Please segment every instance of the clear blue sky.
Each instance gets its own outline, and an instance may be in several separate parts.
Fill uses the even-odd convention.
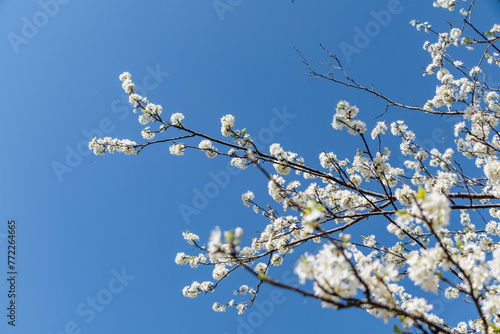
[[[193,206],[193,197],[227,167],[224,158],[209,160],[198,152],[190,151],[183,157],[170,156],[166,144],[146,149],[140,157],[114,156],[97,157],[84,150],[89,137],[102,135],[139,140],[141,127],[125,102],[118,75],[128,70],[137,84],[145,87],[149,101],[162,105],[165,113],[183,112],[186,126],[220,137],[220,117],[229,113],[236,117],[236,125],[261,138],[264,147],[276,141],[304,156],[307,162],[319,167],[318,154],[324,150],[352,157],[356,145],[330,127],[335,104],[343,98],[360,107],[362,116],[373,117],[383,112],[383,104],[365,95],[320,80],[310,81],[294,47],[311,61],[326,61],[320,43],[337,53],[358,80],[404,101],[421,103],[432,96],[436,79],[421,76],[430,59],[421,46],[428,37],[407,24],[412,18],[431,22],[438,31],[446,29],[447,11],[434,9],[431,1],[304,1],[173,1],[71,1],[63,0],[0,1],[0,87],[3,119],[0,129],[3,140],[0,170],[0,259],[7,257],[7,219],[17,218],[18,230],[16,328],[7,325],[7,269],[5,261],[0,262],[0,333],[229,333],[389,333],[392,329],[363,312],[322,310],[318,302],[289,293],[279,297],[270,312],[254,308],[238,318],[234,309],[217,315],[210,308],[214,301],[227,302],[239,282],[254,283],[244,272],[222,285],[220,291],[193,300],[183,297],[180,289],[194,281],[211,280],[210,271],[179,267],[173,262],[177,251],[192,252],[180,234],[187,229],[196,233],[206,242],[210,229],[217,224],[224,228],[242,226],[248,234],[264,228],[266,221],[243,207],[239,195],[251,189],[261,204],[270,202],[265,181],[255,169],[231,178],[198,214],[191,215],[188,222],[180,213],[179,204]],[[410,118],[432,146],[432,130],[444,128],[437,118],[434,126],[417,123],[423,119],[393,108],[387,119]],[[476,17],[499,18],[500,10],[497,0],[479,0]],[[292,114],[284,131],[272,133],[272,139],[265,136],[277,111]],[[355,44],[357,29],[374,29],[367,45]],[[437,300],[442,317],[457,311],[452,304]],[[394,12],[380,24],[372,14],[388,8]],[[274,288],[264,287],[260,300],[272,301]],[[294,260],[270,275],[281,279]],[[347,56],[339,46],[348,44],[359,49]],[[218,13],[213,3],[229,5]],[[489,80],[500,82],[499,72]],[[483,31],[491,27],[478,24]]]

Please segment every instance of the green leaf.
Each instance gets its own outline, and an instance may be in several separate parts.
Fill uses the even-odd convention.
[[[425,189],[423,187],[419,186],[418,192],[417,194],[417,198],[419,199],[423,199],[425,197],[426,193]]]
[[[143,107],[141,110],[143,113],[147,113],[147,109],[146,111]]]
[[[401,334],[404,332],[396,325],[394,325],[393,330],[395,333]]]
[[[234,231],[232,230],[230,231],[224,231],[224,235],[225,239],[227,242],[232,243],[232,242],[234,238]]]
[[[492,323],[490,322],[488,323],[490,327],[492,327],[495,333],[500,333],[500,328]]]

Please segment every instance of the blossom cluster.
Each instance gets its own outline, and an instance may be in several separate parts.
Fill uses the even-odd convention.
[[[335,114],[333,118],[332,127],[337,130],[340,130],[344,127],[346,127],[349,133],[353,135],[364,133],[366,130],[366,125],[363,121],[354,119],[358,114],[359,110],[356,106],[352,106],[346,101],[340,101],[337,105]]]
[[[362,86],[348,76],[340,61],[327,76],[311,72],[316,77],[333,78],[336,68],[345,79],[344,85],[361,89],[387,101],[386,112],[392,105],[423,113],[431,119],[443,116],[455,122],[449,132],[452,139],[442,138],[442,146],[428,147],[416,139],[421,130],[402,119],[380,120],[373,124],[361,120],[361,109],[341,99],[336,106],[331,124],[334,130],[347,130],[361,146],[344,158],[344,150],[332,151],[329,142],[313,153],[319,155],[319,160],[309,165],[297,153],[286,151],[280,143],[271,143],[268,154],[258,147],[246,129],[235,129],[235,116],[228,114],[221,117],[220,139],[188,128],[181,113],[172,114],[169,121],[161,119],[162,107],[137,94],[129,72],[121,74],[122,86],[135,110],[140,110],[139,123],[160,123],[158,130],[147,127],[141,131],[143,139],[151,141],[171,126],[184,135],[166,139],[171,154],[181,156],[187,148],[203,151],[207,157],[227,156],[232,166],[242,169],[254,165],[267,175],[267,192],[274,203],[264,205],[257,190],[248,190],[241,195],[242,204],[262,216],[266,225],[253,228],[244,238],[241,226],[230,230],[213,229],[205,246],[199,235],[186,231],[182,237],[197,253],[190,255],[180,251],[174,259],[177,264],[197,268],[202,266],[211,268],[211,281],[193,282],[182,290],[184,296],[193,298],[204,292],[214,291],[221,282],[241,268],[258,279],[257,285],[238,284],[234,289],[235,298],[223,303],[215,302],[211,308],[218,313],[234,307],[240,315],[252,305],[263,283],[274,284],[318,299],[324,307],[336,308],[360,307],[372,315],[387,321],[392,318],[400,319],[403,328],[426,333],[494,333],[500,328],[500,177],[499,89],[486,83],[487,64],[500,64],[498,49],[495,43],[500,40],[500,24],[495,24],[485,33],[468,29],[474,1],[436,0],[434,6],[452,11],[460,3],[469,1],[469,6],[459,10],[467,24],[453,25],[443,33],[435,32],[429,23],[412,20],[411,24],[436,39],[424,43],[423,48],[430,54],[430,61],[423,71],[426,80],[436,80],[436,88],[424,104],[409,106],[386,97],[372,88]],[[471,305],[470,317],[452,326],[433,312],[433,305],[424,298],[430,292]],[[286,263],[289,255],[310,241],[323,244],[314,252],[310,249],[295,264],[294,271],[302,286],[288,286],[272,278],[275,268]],[[89,147],[96,154],[119,152],[136,155],[143,146],[129,140],[107,138],[91,140]],[[354,225],[365,223],[383,235],[353,236],[345,232]],[[454,50],[474,51],[482,46],[484,51],[477,62],[455,57]],[[412,296],[404,287],[409,283],[419,288]],[[200,143],[191,145],[180,141],[196,138]],[[312,293],[306,292],[308,280],[312,285]],[[366,134],[369,124],[371,141]],[[471,39],[469,32],[480,36]],[[339,60],[330,54],[331,60]]]
[[[290,164],[292,163],[302,165],[304,164],[304,159],[297,154],[292,152],[286,151],[281,147],[279,143],[275,143],[270,146],[270,154],[276,158],[276,162],[273,163],[273,166],[278,174],[284,175],[288,175],[291,170]]]
[[[90,142],[88,146],[90,150],[92,150],[95,155],[104,155],[106,151],[112,154],[115,152],[124,153],[128,155],[138,154],[137,149],[136,151],[137,144],[136,142],[126,139],[121,140],[116,138],[112,139],[111,137],[106,137],[102,139],[95,138]]]
[[[205,139],[200,142],[198,146],[201,150],[205,151],[206,156],[209,158],[213,158],[217,156],[217,150],[213,145],[211,141]]]
[[[387,320],[399,315],[404,329],[422,323],[438,331],[463,333],[480,330],[489,324],[500,326],[499,312],[500,290],[496,285],[486,288],[489,283],[499,283],[499,248],[500,223],[494,220],[487,223],[484,230],[478,231],[467,208],[460,211],[461,230],[449,231],[450,227],[456,228],[452,218],[452,211],[458,205],[451,198],[473,198],[482,194],[500,198],[500,163],[496,156],[500,146],[500,138],[496,131],[500,109],[497,92],[477,84],[484,71],[478,65],[467,69],[460,60],[450,61],[448,47],[469,46],[462,29],[452,27],[449,32],[437,34],[437,42],[423,44],[433,59],[425,71],[425,75],[435,75],[439,82],[435,95],[420,110],[430,113],[460,117],[454,128],[456,149],[450,147],[426,149],[419,144],[415,132],[402,120],[377,122],[371,130],[371,138],[379,143],[372,148],[365,138],[367,124],[358,118],[360,110],[346,101],[338,102],[331,126],[336,130],[346,129],[350,134],[363,137],[364,148],[358,150],[352,159],[342,159],[334,152],[320,152],[319,161],[325,172],[308,167],[297,153],[285,151],[280,143],[273,143],[269,149],[271,155],[259,158],[271,162],[277,174],[270,174],[267,188],[270,197],[285,210],[291,209],[299,214],[282,216],[275,208],[259,206],[252,191],[247,191],[241,198],[244,205],[265,216],[270,222],[245,247],[239,234],[214,230],[206,250],[214,266],[213,279],[222,280],[240,266],[250,267],[259,278],[268,275],[271,266],[282,265],[286,256],[298,246],[310,240],[318,242],[326,235],[326,242],[316,254],[305,253],[295,267],[295,272],[302,283],[311,280],[315,297],[326,307],[344,308],[353,300],[361,300],[368,305],[377,305],[366,309],[371,315]],[[423,298],[408,294],[401,283],[401,277],[406,277],[426,292],[439,293],[441,288],[447,298],[467,297],[485,312],[483,316],[452,327],[432,312],[433,306]],[[391,216],[386,229],[400,240],[392,245],[381,245],[373,235],[363,238],[363,246],[371,250],[365,253],[351,241],[352,236],[339,234],[337,239],[327,237],[333,232],[325,232],[326,224],[331,221],[345,227],[376,214]],[[472,176],[465,176],[456,160],[455,151],[474,161],[486,178],[482,181]],[[387,131],[400,141],[398,154],[405,158],[403,166],[394,167],[391,161],[394,154],[381,144]],[[228,114],[221,119],[221,135],[241,139],[239,130],[234,130],[234,116]],[[224,304],[214,303],[214,310],[219,311],[238,305],[238,314],[248,302],[236,303],[232,300]],[[436,6],[452,10],[458,1],[435,1]],[[417,28],[432,32],[431,24],[411,21]],[[236,151],[233,147],[228,154],[233,165],[238,165]],[[289,180],[292,170],[308,182],[304,187],[303,180]],[[458,112],[453,108],[472,98],[472,102]],[[500,219],[500,210],[493,208],[489,214],[495,219]],[[213,148],[211,142],[205,140],[202,149],[210,152]],[[461,283],[451,283],[451,274],[455,272]],[[500,29],[495,25],[489,32],[494,38]],[[454,193],[464,188],[478,195]],[[394,211],[384,211],[387,205],[393,206]],[[269,257],[268,263],[259,261],[263,257]],[[361,188],[371,181],[375,186]]]

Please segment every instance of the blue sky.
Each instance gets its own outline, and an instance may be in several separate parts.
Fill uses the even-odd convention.
[[[241,205],[240,194],[252,189],[262,205],[270,202],[265,181],[258,171],[250,169],[229,179],[194,215],[183,216],[178,208],[183,205],[194,207],[193,200],[226,169],[228,161],[221,158],[210,160],[192,150],[181,157],[169,155],[167,146],[158,145],[144,151],[139,158],[119,155],[96,157],[84,149],[89,138],[102,135],[140,140],[140,125],[124,98],[118,75],[129,70],[135,83],[143,87],[150,102],[163,105],[164,113],[184,112],[186,126],[220,137],[220,117],[228,113],[236,116],[236,125],[261,139],[262,148],[279,141],[285,149],[297,152],[313,165],[319,167],[318,154],[323,150],[353,156],[357,145],[330,127],[335,104],[343,98],[360,107],[362,117],[369,118],[381,114],[384,104],[367,96],[321,80],[310,81],[294,47],[312,62],[327,60],[320,43],[338,55],[353,76],[366,85],[374,84],[378,89],[405,102],[423,103],[433,92],[436,80],[421,76],[430,59],[421,46],[428,37],[407,24],[412,18],[430,22],[439,32],[447,27],[448,11],[433,9],[431,1],[294,1],[165,1],[0,1],[0,89],[3,96],[2,159],[0,166],[0,254],[7,254],[7,219],[17,219],[17,316],[15,329],[6,324],[7,282],[0,279],[0,328],[2,333],[292,333],[310,332],[333,333],[390,333],[391,328],[360,311],[334,312],[323,308],[316,302],[266,286],[261,293],[262,309],[254,308],[239,318],[234,310],[221,314],[211,311],[213,301],[227,302],[239,282],[255,282],[245,273],[237,274],[215,293],[192,300],[182,296],[181,289],[195,280],[202,281],[212,279],[209,271],[177,266],[173,261],[178,251],[191,252],[180,234],[187,229],[199,234],[204,241],[215,224],[227,229],[241,225],[248,234],[264,228],[266,221]],[[431,127],[421,117],[393,108],[387,119],[409,119],[432,146],[432,131],[450,126],[437,118]],[[499,3],[493,0],[480,0],[475,14],[489,22],[500,15]],[[365,44],[356,43],[356,32],[379,26]],[[441,315],[447,317],[457,311],[454,305],[438,299]],[[274,273],[276,278],[290,279],[293,260]],[[383,10],[393,11],[382,25],[373,14]],[[279,118],[284,130],[269,131]],[[351,55],[341,51],[348,45],[358,48]],[[2,277],[7,276],[6,263],[1,263]],[[359,231],[367,234],[375,227],[362,227]],[[93,300],[103,300],[105,305],[92,306]],[[500,83],[499,72],[489,80]]]

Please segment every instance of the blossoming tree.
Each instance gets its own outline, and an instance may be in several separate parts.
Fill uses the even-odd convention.
[[[402,323],[394,329],[398,332],[443,333],[500,333],[500,208],[500,134],[497,127],[500,118],[499,87],[491,87],[485,80],[485,72],[500,64],[500,51],[496,45],[500,39],[500,25],[491,23],[485,33],[471,22],[475,1],[464,0],[465,8],[459,9],[464,18],[445,32],[435,32],[427,22],[411,21],[412,25],[432,37],[423,45],[432,58],[423,75],[435,75],[439,82],[435,95],[423,105],[407,105],[359,83],[349,75],[336,56],[325,49],[329,58],[327,72],[319,72],[302,56],[302,61],[311,75],[362,91],[386,101],[388,107],[394,106],[426,114],[430,117],[446,116],[454,119],[454,146],[428,150],[417,143],[415,134],[402,119],[389,123],[381,120],[369,131],[357,107],[345,101],[338,102],[331,127],[356,138],[361,146],[350,158],[340,158],[333,152],[318,152],[321,168],[306,164],[303,158],[275,143],[269,149],[257,146],[245,129],[236,129],[233,114],[221,117],[221,137],[200,133],[190,127],[180,112],[165,118],[160,107],[137,93],[130,74],[126,72],[120,76],[123,88],[128,95],[141,124],[148,126],[141,130],[145,143],[108,138],[93,138],[88,147],[97,155],[117,152],[137,154],[150,145],[169,143],[170,154],[181,156],[188,150],[201,150],[209,158],[223,156],[239,169],[260,168],[274,204],[265,206],[249,191],[242,195],[243,204],[264,215],[269,221],[262,232],[244,232],[240,226],[225,232],[216,227],[205,244],[195,233],[184,232],[184,239],[200,251],[197,255],[178,253],[174,262],[196,268],[201,265],[213,267],[212,280],[195,281],[183,289],[183,295],[193,298],[204,292],[215,291],[221,282],[238,269],[258,278],[256,286],[241,285],[235,290],[241,300],[214,304],[213,309],[218,312],[235,307],[240,315],[255,302],[261,284],[269,284],[319,300],[323,306],[335,309],[360,308],[381,319],[398,318]],[[473,318],[452,324],[432,313],[433,305],[424,298],[429,291],[473,308]],[[352,226],[365,223],[369,218],[385,221],[387,233],[397,236],[395,244],[383,244],[374,235],[359,237],[348,234]],[[293,267],[301,285],[290,285],[273,278],[273,267],[287,264]],[[287,256],[310,242],[321,243],[316,254],[304,253],[298,262],[287,263]],[[383,144],[390,140],[399,142],[401,154],[405,159],[403,168],[395,167],[390,150]],[[466,48],[472,55],[473,63],[465,64],[453,56],[456,48]],[[461,2],[457,0],[437,0],[433,6],[453,10]],[[421,289],[422,295],[410,295],[405,287],[408,283]],[[169,136],[171,129],[182,135]]]

